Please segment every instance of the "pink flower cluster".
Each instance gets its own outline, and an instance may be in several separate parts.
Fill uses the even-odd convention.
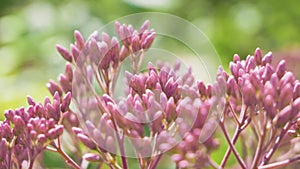
[[[157,168],[163,155],[168,153],[177,168],[225,168],[231,152],[236,160],[235,168],[255,168],[266,169],[291,165],[300,160],[300,155],[295,148],[300,135],[300,83],[290,71],[286,70],[285,61],[281,61],[276,67],[271,66],[272,52],[263,56],[260,49],[256,49],[253,56],[248,56],[244,61],[236,54],[230,64],[230,74],[219,68],[215,83],[206,85],[201,81],[196,81],[190,67],[182,74],[180,62],[176,62],[173,67],[160,63],[156,64],[148,63],[148,69],[144,72],[140,71],[145,52],[149,49],[154,41],[156,34],[154,30],[149,28],[150,21],[146,21],[137,31],[132,26],[115,22],[115,28],[120,40],[105,33],[95,32],[85,41],[80,32],[75,31],[75,43],[70,45],[70,51],[61,45],[56,46],[57,50],[67,62],[65,73],[58,76],[58,84],[51,79],[47,86],[54,100],[46,98],[43,104],[35,102],[32,98],[28,97],[29,107],[5,111],[5,120],[0,122],[0,168],[34,168],[35,162],[40,160],[36,157],[46,150],[57,153],[65,160],[67,165],[77,169],[86,168],[91,164],[99,168],[103,165],[118,169],[122,168],[127,169],[129,158],[135,157],[140,168],[152,169]],[[125,97],[114,98],[116,84],[123,64],[126,59],[130,60],[131,70],[125,73]],[[220,164],[215,163],[210,153],[218,150],[220,143],[228,147]],[[62,148],[64,142],[63,138],[67,138],[67,144],[75,159],[72,159]],[[239,139],[242,149],[237,149],[235,144]],[[225,136],[225,144],[219,141],[220,136]],[[232,137],[229,133],[229,129],[235,131]],[[288,149],[288,154],[283,152]],[[219,130],[215,131],[219,125]]]
[[[64,98],[60,98],[59,94],[56,92],[52,101],[48,98],[45,99],[44,104],[37,103],[30,97],[28,97],[29,108],[22,108],[14,110],[9,110],[5,112],[6,121],[0,122],[0,136],[1,140],[0,147],[1,151],[0,156],[0,164],[1,168],[28,168],[32,167],[35,159],[39,154],[41,152],[45,150],[47,146],[53,144],[52,141],[56,139],[63,134],[63,125],[61,125],[62,114],[67,110],[71,101],[71,95],[69,92]]]

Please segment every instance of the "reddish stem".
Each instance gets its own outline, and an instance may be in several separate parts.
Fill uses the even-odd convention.
[[[236,119],[236,120],[238,124],[235,131],[234,135],[231,141],[232,144],[234,145],[236,142],[239,136],[245,127],[244,126],[249,124],[249,120],[248,122],[247,119],[245,124],[245,116],[247,109],[246,107],[241,113],[239,119]],[[221,163],[221,167],[224,168],[226,164],[231,153],[231,149],[229,146],[225,154]],[[224,118],[225,116],[225,112],[228,106],[232,113],[232,114],[236,114],[236,113],[229,102],[228,102],[224,110]]]
[[[280,167],[282,167],[297,161],[300,160],[300,155],[299,155],[295,157],[293,157],[293,158],[281,161],[272,163],[270,164],[258,167],[258,169],[274,169]]]
[[[156,157],[154,161],[149,167],[149,169],[155,169],[163,155],[163,153],[160,154]]]
[[[61,146],[60,139],[60,137],[58,137],[58,142],[57,146],[55,143],[57,151],[57,153],[59,153],[66,161],[66,163],[70,165],[76,169],[80,169],[80,166],[70,157],[65,153]]]
[[[229,145],[230,148],[233,152],[240,165],[243,169],[247,169],[246,168],[245,162],[241,159],[241,157],[235,147],[232,143],[229,136],[227,131],[224,125],[224,121],[221,120],[220,123],[221,128]]]
[[[229,146],[228,148],[221,163],[221,167],[224,168],[231,153],[231,149]],[[242,131],[238,128],[240,127],[238,127],[235,132],[233,137],[231,141],[233,145],[235,144],[241,132]]]
[[[115,130],[116,134],[118,143],[121,155],[121,157],[123,169],[127,169],[128,168],[126,154],[125,154],[124,139],[124,131],[121,139],[119,132],[117,130],[117,126],[116,128],[116,132]]]
[[[279,146],[283,138],[288,131],[289,129],[292,125],[289,121],[282,130],[278,137],[276,138],[274,146],[268,151],[264,157],[263,161],[260,166],[262,166],[268,163],[272,156]]]
[[[264,118],[263,127],[262,131],[258,131],[259,135],[259,139],[257,147],[253,161],[251,168],[253,169],[257,168],[257,166],[259,162],[262,152],[261,152],[263,147],[266,135],[267,120],[265,119],[268,117],[264,116],[266,117],[262,117]]]

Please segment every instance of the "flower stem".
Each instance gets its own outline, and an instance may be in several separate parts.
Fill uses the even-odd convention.
[[[70,157],[65,153],[61,146],[60,139],[60,137],[58,137],[58,144],[56,144],[57,153],[59,153],[66,161],[66,163],[70,165],[76,169],[80,169],[80,166]]]
[[[128,168],[126,155],[125,154],[124,139],[124,133],[123,131],[122,137],[123,138],[121,138],[119,133],[117,129],[117,126],[116,129],[116,135],[119,147],[120,150],[122,163],[123,169],[127,169]]]
[[[213,167],[215,169],[220,169],[221,167],[214,161],[209,157],[208,156],[208,161],[211,167]]]
[[[224,121],[220,121],[220,126],[222,130],[229,145],[231,150],[232,150],[234,154],[240,165],[243,169],[247,169],[246,168],[245,162],[241,159],[241,157],[235,147],[231,141],[227,131],[224,125]]]
[[[221,163],[221,167],[224,168],[231,153],[231,149],[229,146],[225,154]],[[241,132],[241,130],[237,127],[233,137],[231,141],[233,145],[235,144]]]
[[[293,158],[277,162],[272,163],[267,165],[264,165],[257,168],[259,169],[274,169],[276,168],[285,166],[289,164],[297,161],[300,160],[300,155],[294,157]]]
[[[292,125],[289,121],[282,130],[278,137],[276,138],[274,146],[268,151],[264,157],[263,161],[260,166],[262,166],[268,163],[274,153],[279,146],[281,142],[281,141],[285,135],[288,131],[289,129]]]
[[[153,163],[149,166],[149,169],[155,169],[163,155],[163,153],[160,154],[155,158]]]
[[[262,118],[264,118],[263,127],[262,131],[258,131],[259,135],[259,139],[257,147],[251,168],[253,169],[257,168],[258,163],[260,159],[262,152],[261,153],[264,144],[266,133],[267,122],[266,119],[267,118],[265,114],[265,117]]]
[[[233,137],[231,141],[232,144],[234,145],[236,142],[239,136],[245,127],[243,126],[247,126],[249,124],[249,120],[248,122],[247,119],[245,123],[245,116],[247,109],[248,108],[244,108],[241,113],[239,118],[235,117],[237,124],[237,126]],[[224,168],[226,164],[231,153],[231,149],[229,146],[225,154],[221,163],[221,168]],[[234,113],[236,117],[236,113],[229,102],[228,101],[228,103],[227,104],[233,115]],[[224,112],[226,109],[225,107]],[[243,124],[244,123],[246,124]]]

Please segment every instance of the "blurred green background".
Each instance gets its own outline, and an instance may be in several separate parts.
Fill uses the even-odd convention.
[[[64,71],[65,62],[55,50],[55,44],[61,44],[68,47],[73,40],[73,33],[75,29],[80,30],[85,38],[91,33],[107,23],[120,17],[139,12],[165,12],[179,16],[193,23],[207,35],[215,47],[221,58],[224,67],[226,68],[233,55],[237,53],[244,58],[249,54],[253,53],[256,47],[260,47],[264,52],[273,51],[276,57],[293,57],[293,68],[300,70],[298,65],[300,58],[300,4],[299,0],[271,1],[247,0],[243,1],[235,0],[206,0],[123,0],[47,0],[0,0],[0,112],[10,108],[15,108],[26,105],[26,95],[30,95],[39,101],[49,94],[45,86],[49,79],[56,79],[57,75]]]
[[[55,50],[55,44],[58,43],[67,46],[73,41],[73,32],[76,28],[81,31],[86,39],[90,33],[91,33],[110,21],[129,14],[153,11],[170,13],[186,19],[194,24],[204,32],[212,42],[220,56],[224,66],[226,68],[234,53],[238,53],[243,57],[253,53],[256,47],[260,47],[265,52],[271,50],[275,53],[279,51],[290,51],[298,48],[300,41],[300,12],[299,8],[300,2],[296,0],[276,1],[277,2],[252,0],[244,1],[232,0],[228,1],[216,0],[205,1],[203,0],[151,0],[147,1],[141,0],[88,0],[84,1],[74,0],[0,0],[0,111],[10,108],[15,108],[26,104],[25,96],[29,94],[40,101],[48,92],[45,86],[49,78],[56,79],[57,75],[64,70],[64,61]],[[299,56],[297,51],[294,55]]]

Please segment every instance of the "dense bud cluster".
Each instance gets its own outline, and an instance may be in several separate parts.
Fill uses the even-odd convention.
[[[238,55],[234,55],[234,61],[230,63],[230,67],[231,75],[226,75],[228,108],[224,111],[229,113],[230,116],[234,117],[238,125],[239,130],[243,130],[250,124],[254,127],[255,134],[258,136],[257,140],[259,141],[258,148],[253,159],[252,167],[268,163],[273,154],[280,146],[279,146],[285,135],[292,125],[296,123],[300,111],[300,85],[299,81],[295,79],[293,73],[286,70],[285,62],[283,59],[276,67],[272,66],[272,53],[270,52],[263,56],[261,51],[258,47],[252,56],[247,56],[246,60],[241,60]],[[267,144],[271,145],[266,145],[267,140],[273,140],[275,141]],[[238,136],[242,131],[238,131]]]
[[[6,120],[0,123],[1,152],[0,159],[1,168],[5,168],[9,166],[12,168],[19,167],[23,167],[27,168],[30,166],[32,166],[35,159],[39,153],[45,150],[47,146],[52,144],[52,141],[56,139],[63,134],[63,127],[60,123],[62,114],[66,109],[69,105],[71,100],[71,94],[69,93],[62,99],[60,98],[58,93],[56,92],[53,99],[52,104],[49,98],[46,98],[43,104],[41,103],[37,103],[30,97],[28,97],[29,108],[22,108],[14,110],[9,110],[5,112]]]
[[[272,124],[279,126],[283,126],[289,121],[295,120],[299,113],[300,107],[300,85],[299,81],[295,79],[294,74],[286,70],[284,59],[275,67],[271,66],[272,53],[268,53],[263,57],[259,48],[254,52],[254,56],[248,56],[245,61],[240,61],[239,56],[235,55],[235,61],[230,64],[230,68],[232,75],[229,79],[228,82],[230,90],[228,90],[232,100],[241,100],[242,97],[246,106],[250,108],[253,116],[260,112],[265,111],[269,119],[272,120]],[[240,93],[236,91],[241,91]]]

